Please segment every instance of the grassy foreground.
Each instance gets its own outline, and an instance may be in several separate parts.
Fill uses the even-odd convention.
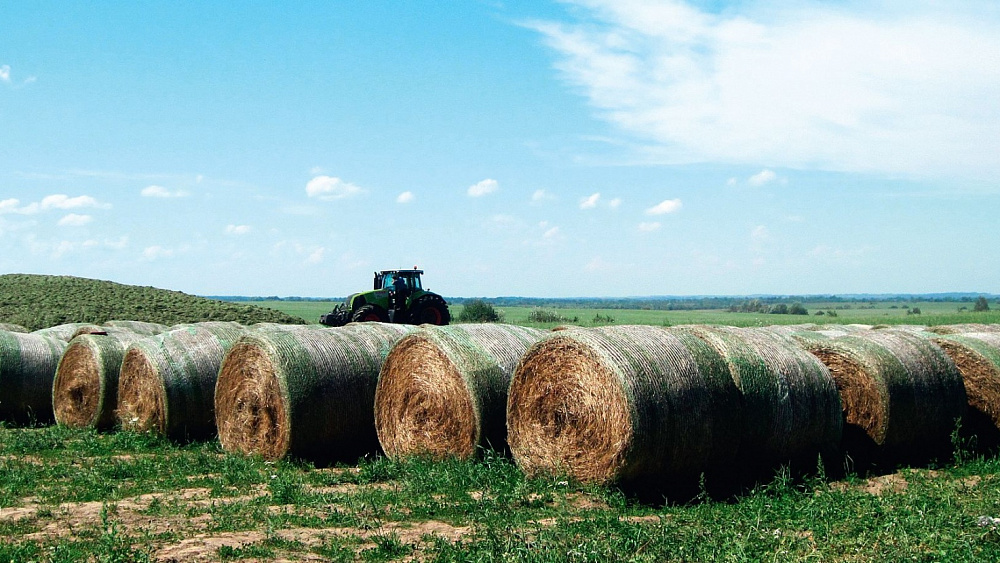
[[[730,500],[699,498],[681,503],[640,503],[615,489],[580,486],[560,478],[526,479],[508,459],[489,454],[479,461],[431,463],[418,460],[396,463],[380,457],[349,467],[318,468],[302,462],[269,462],[222,453],[215,442],[178,446],[150,436],[57,428],[0,428],[0,561],[197,561],[282,560],[382,561],[405,560],[456,561],[689,561],[828,560],[987,561],[1000,559],[1000,493],[997,459],[973,458],[941,468],[906,469],[879,477],[829,482],[821,476],[795,481],[781,475]]]

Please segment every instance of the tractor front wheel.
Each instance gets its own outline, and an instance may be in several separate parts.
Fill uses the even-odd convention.
[[[418,300],[413,306],[411,316],[411,322],[418,324],[447,325],[450,321],[450,313],[444,300],[438,297],[426,297]]]
[[[388,316],[382,308],[372,304],[367,304],[357,309],[351,317],[352,322],[388,322]]]

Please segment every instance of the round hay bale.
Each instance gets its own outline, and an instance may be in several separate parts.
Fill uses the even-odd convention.
[[[83,334],[70,341],[58,364],[52,390],[52,405],[56,422],[65,426],[81,428],[90,427],[105,430],[114,426],[116,419],[117,398],[119,375],[125,351],[128,346],[142,337],[129,331],[111,328],[112,333],[97,333]]]
[[[52,387],[58,362],[68,344],[63,340],[37,334],[0,331],[0,419],[17,423],[49,423],[53,421],[52,400]]]
[[[676,329],[690,332],[712,346],[724,359],[736,386],[740,391],[744,413],[744,421],[740,449],[741,459],[753,462],[771,463],[806,456],[836,449],[842,436],[841,404],[835,384],[827,368],[793,339],[767,330],[712,326],[690,326]]]
[[[129,320],[110,320],[102,324],[105,327],[119,329],[123,329],[138,335],[147,336],[151,336],[163,333],[168,331],[171,327],[158,323]]]
[[[103,329],[98,325],[91,323],[67,323],[34,331],[33,334],[55,338],[62,340],[68,343],[76,335],[78,331],[85,328],[94,330],[99,332]]]
[[[391,347],[416,327],[382,323],[366,322],[349,324],[343,327],[308,330],[251,331],[242,337],[228,353],[221,367],[215,393],[215,415],[222,447],[228,451],[260,455],[270,460],[292,455],[319,461],[348,460],[379,451],[374,420],[374,395],[380,368]]]
[[[13,332],[22,333],[26,333],[30,332],[28,329],[20,325],[9,323],[0,323],[0,331]]]
[[[935,336],[932,340],[945,351],[955,364],[961,374],[966,392],[968,408],[963,426],[969,429],[971,434],[985,434],[995,441],[1000,436],[1000,331],[990,333],[966,333]]]
[[[930,327],[926,330],[933,333],[943,335],[948,334],[975,333],[981,333],[1000,332],[1000,325],[994,324],[972,323],[962,323],[960,324],[942,325]]]
[[[703,341],[683,332],[672,333],[663,327],[623,325],[555,332],[530,347],[519,362],[511,382],[507,404],[508,442],[517,464],[529,475],[544,473],[566,474],[580,481],[604,483],[655,480],[665,483],[675,478],[687,478],[734,459],[741,423],[738,392],[720,355]]]
[[[530,346],[546,334],[544,330],[510,325],[489,323],[423,327],[400,340],[392,349],[383,363],[375,393],[375,423],[379,441],[386,454],[393,458],[422,455],[438,459],[449,457],[470,458],[482,447],[504,450],[506,446],[506,408],[508,387],[517,363]]]
[[[918,335],[901,331],[874,330],[853,335],[808,344],[806,348],[828,366],[840,392],[846,425],[857,431],[879,449],[918,454],[930,451],[947,444],[955,423],[965,410],[966,396],[961,376],[954,363],[938,345]]]
[[[176,440],[209,438],[215,431],[213,405],[214,389],[220,366],[226,353],[246,329],[235,322],[204,322],[174,328],[163,334],[138,340],[127,348],[122,364],[119,380],[117,415],[123,429],[135,431],[152,431]]]

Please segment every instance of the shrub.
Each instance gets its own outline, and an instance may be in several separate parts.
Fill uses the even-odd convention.
[[[459,322],[501,322],[503,319],[502,313],[497,311],[492,305],[481,299],[475,299],[466,303],[459,317]]]
[[[990,310],[988,302],[984,296],[979,296],[976,300],[973,307],[973,312],[986,312]]]
[[[788,314],[797,315],[807,315],[808,313],[807,309],[800,303],[796,302],[789,306],[788,310]]]
[[[567,322],[566,318],[554,312],[543,309],[533,309],[528,316],[528,320],[532,322],[545,323],[552,323]]]

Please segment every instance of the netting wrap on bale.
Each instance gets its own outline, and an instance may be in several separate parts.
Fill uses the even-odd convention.
[[[507,413],[509,446],[517,463],[528,474],[548,473],[565,474],[585,482],[659,481],[665,483],[674,478],[687,478],[716,465],[731,461],[736,451],[741,423],[738,392],[720,355],[704,342],[686,333],[672,333],[660,327],[625,325],[585,329],[572,329],[553,333],[531,347],[518,363],[509,391]]]
[[[116,421],[117,396],[120,371],[126,347],[143,337],[121,328],[107,333],[84,333],[71,340],[59,362],[52,390],[52,405],[56,422],[64,426],[106,429],[113,427]]]
[[[67,345],[63,340],[30,333],[17,333],[0,331],[0,420],[22,423],[36,422],[41,423],[51,422],[53,418],[52,403],[52,388],[57,366],[61,356]]]
[[[547,334],[542,330],[510,325],[486,323],[442,326],[426,326],[400,340],[391,350],[382,367],[375,396],[375,420],[379,441],[386,454],[391,457],[426,455],[435,458],[455,457],[468,458],[476,455],[477,447],[506,448],[506,411],[508,387],[517,363],[530,346]]]
[[[22,333],[26,333],[30,332],[28,329],[20,325],[9,323],[0,323],[0,331],[13,332]]]
[[[948,334],[1000,332],[1000,325],[996,324],[970,323],[959,323],[961,324],[941,325],[928,328],[928,331],[937,334]]]
[[[203,322],[174,328],[163,334],[144,338],[130,345],[126,350],[119,379],[118,402],[118,418],[123,429],[138,431],[152,431],[176,439],[201,439],[211,437],[215,431],[215,419],[213,411],[214,389],[220,366],[226,353],[247,329],[234,322]]]
[[[108,320],[101,325],[104,327],[118,329],[123,329],[135,334],[145,336],[151,336],[163,333],[168,331],[171,328],[162,324],[150,322],[129,320]]]
[[[712,346],[725,360],[735,384],[740,391],[744,416],[740,458],[750,461],[771,463],[837,449],[842,435],[841,405],[837,389],[828,369],[790,337],[765,330],[714,326],[688,326],[671,329],[680,332],[690,332]]]
[[[810,344],[806,347],[829,367],[841,395],[846,426],[855,434],[866,437],[873,446],[907,455],[928,453],[947,444],[956,422],[965,410],[966,396],[962,379],[955,365],[942,349],[931,341],[916,334],[886,330],[873,330],[866,332]]]
[[[33,331],[33,334],[59,339],[68,342],[79,333],[80,329],[98,332],[102,330],[100,326],[92,323],[67,323]]]
[[[290,455],[321,461],[348,460],[379,451],[374,421],[374,395],[380,368],[391,347],[416,327],[381,323],[351,323],[343,327],[306,330],[256,330],[244,335],[228,353],[221,367],[215,394],[215,410],[220,442],[225,450],[277,459]]]
[[[933,341],[941,347],[955,363],[962,377],[967,396],[968,410],[963,424],[971,434],[981,434],[982,438],[996,441],[1000,436],[1000,331],[987,333],[972,333],[948,334],[934,337]]]

